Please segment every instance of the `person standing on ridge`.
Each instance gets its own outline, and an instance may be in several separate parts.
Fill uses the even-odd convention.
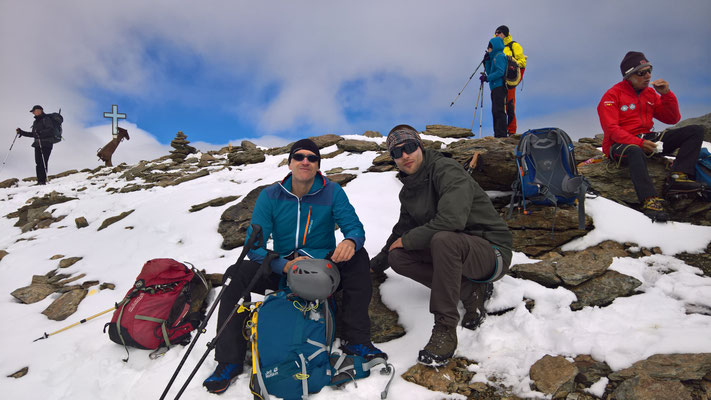
[[[248,252],[249,260],[229,267],[223,276],[223,283],[229,276],[233,280],[225,290],[219,306],[217,327],[221,327],[234,310],[240,296],[267,256],[266,239],[272,236],[274,251],[280,255],[270,265],[272,272],[258,281],[251,292],[262,293],[267,289],[278,290],[280,278],[298,261],[307,258],[330,258],[338,267],[341,277],[339,288],[343,293],[343,302],[340,310],[343,326],[341,349],[344,353],[363,357],[369,360],[378,357],[387,359],[387,355],[372,344],[370,337],[370,321],[368,310],[372,292],[368,253],[363,246],[365,239],[364,228],[343,189],[336,183],[329,180],[320,173],[320,151],[312,140],[302,139],[292,145],[288,159],[289,174],[281,182],[275,183],[263,189],[257,198],[252,215],[251,224],[261,225],[264,242],[260,248]],[[210,393],[223,393],[242,371],[248,344],[242,333],[246,313],[237,313],[217,340],[215,358],[218,364],[214,372],[202,383]],[[334,229],[337,224],[345,239],[337,244]],[[246,242],[253,231],[248,228]]]
[[[509,32],[509,28],[505,25],[500,25],[495,32],[495,36],[502,38],[504,42],[504,55],[513,57],[520,69],[521,80],[522,79],[526,68],[527,58],[524,54],[521,45],[513,39]],[[507,88],[506,112],[507,116],[507,130],[509,135],[513,135],[516,134],[517,126],[515,111],[515,102],[516,104],[515,91],[516,87]]]
[[[623,80],[612,87],[602,97],[597,107],[598,116],[604,133],[602,148],[605,154],[612,161],[629,166],[630,176],[644,214],[656,222],[666,222],[669,217],[665,210],[665,201],[659,196],[649,175],[646,160],[658,151],[663,155],[670,155],[678,148],[678,153],[663,187],[663,195],[676,192],[692,192],[700,189],[700,185],[693,180],[695,168],[703,138],[704,128],[696,124],[666,131],[663,135],[653,132],[653,117],[666,124],[676,124],[681,118],[677,99],[666,80],[658,79],[651,82],[653,88],[649,87],[653,67],[643,53],[630,50],[624,57],[620,65]]]
[[[494,37],[489,42],[486,54],[484,60],[485,73],[481,73],[480,80],[482,83],[488,81],[491,94],[494,136],[500,138],[507,137],[506,102],[506,97],[505,74],[508,63],[503,51],[504,49],[504,41],[499,37]]]
[[[417,131],[409,125],[398,125],[391,130],[386,141],[389,153],[399,169],[398,177],[403,183],[399,196],[401,205],[399,218],[380,253],[370,261],[371,269],[377,273],[392,267],[395,272],[430,288],[429,309],[435,318],[430,340],[418,354],[418,362],[430,366],[445,365],[457,349],[457,326],[460,320],[458,304],[462,300],[466,314],[460,319],[463,328],[476,330],[486,317],[485,303],[493,292],[493,282],[506,275],[512,256],[512,235],[507,225],[493,206],[487,194],[459,163],[435,150],[425,149]]]
[[[31,146],[35,148],[35,156],[37,183],[39,185],[45,185],[47,179],[48,161],[53,148],[55,126],[49,115],[45,114],[41,105],[36,105],[29,111],[33,114],[35,119],[32,125],[31,132],[24,131],[18,127],[15,132],[21,136],[30,137],[35,139]]]

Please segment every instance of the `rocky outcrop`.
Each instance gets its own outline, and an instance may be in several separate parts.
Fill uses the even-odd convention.
[[[221,248],[225,250],[230,250],[243,245],[246,237],[246,231],[250,223],[253,209],[259,194],[267,185],[263,185],[253,190],[249,193],[237,204],[226,209],[221,216],[218,227],[218,231],[223,237]]]
[[[374,131],[367,131],[363,133],[363,136],[373,138],[379,138],[384,136],[379,132],[375,131]]]
[[[14,187],[18,185],[19,181],[17,178],[10,178],[0,182],[0,188],[9,188]]]
[[[333,134],[324,135],[309,137],[317,146],[320,149],[336,144],[341,141],[344,140],[341,136]],[[274,148],[269,149],[265,151],[265,153],[271,155],[288,154],[291,147],[295,142],[292,142],[285,146]]]
[[[88,292],[86,289],[76,289],[64,293],[47,307],[42,313],[52,320],[59,321],[64,320],[71,315],[77,310],[79,304],[86,296]]]
[[[187,136],[181,131],[178,131],[175,138],[171,141],[170,145],[174,150],[170,151],[170,158],[176,163],[180,163],[184,161],[188,155],[197,153],[197,149],[194,147],[189,145],[190,142],[187,140]]]
[[[456,127],[452,126],[442,125],[426,125],[426,129],[422,134],[435,136],[445,138],[467,138],[473,136],[473,132],[469,129]]]
[[[682,121],[678,123],[672,127],[666,130],[678,128],[690,125],[701,125],[704,129],[704,141],[711,142],[711,112],[702,116],[694,118],[689,118]]]
[[[511,185],[517,177],[517,172],[514,151],[518,139],[513,137],[503,138],[486,137],[481,139],[461,140],[451,143],[441,151],[445,154],[450,156],[463,165],[467,165],[475,152],[479,153],[478,162],[471,175],[484,190],[511,191]]]
[[[53,191],[40,198],[34,198],[31,203],[20,208],[16,211],[5,216],[8,218],[18,218],[18,221],[13,225],[21,228],[22,232],[46,228],[55,222],[61,221],[65,216],[54,217],[51,210],[46,211],[51,205],[63,203],[69,201],[76,200],[76,198],[67,197],[60,193]]]
[[[357,140],[351,139],[345,139],[336,143],[338,148],[342,150],[351,152],[360,153],[368,151],[379,151],[380,149],[379,144],[374,142],[368,141]]]
[[[357,177],[358,176],[354,174],[342,173],[337,173],[339,174],[335,174],[327,175],[327,178],[332,181],[338,184],[342,187],[346,186],[347,183],[351,181]]]
[[[228,158],[230,165],[237,166],[241,165],[254,164],[262,162],[266,159],[264,152],[261,150],[254,144],[248,141],[243,141],[239,147],[233,147],[231,151],[228,154]]]
[[[572,303],[570,307],[573,310],[579,310],[587,306],[596,306],[603,307],[612,303],[616,298],[630,296],[636,293],[636,289],[643,283],[633,277],[625,275],[613,270],[609,270],[600,276],[589,280],[578,286],[571,288],[578,300]]]
[[[586,230],[578,230],[578,212],[576,207],[567,205],[556,208],[546,206],[530,205],[526,210],[528,214],[523,214],[520,209],[513,212],[511,218],[506,220],[514,238],[514,250],[522,252],[530,256],[537,256],[556,249],[575,238],[585,235],[592,227],[592,220],[589,216],[585,217]]]

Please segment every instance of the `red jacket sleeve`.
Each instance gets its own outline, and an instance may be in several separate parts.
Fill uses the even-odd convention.
[[[678,101],[674,93],[670,91],[667,93],[660,96],[660,101],[655,105],[654,112],[654,118],[666,124],[677,124],[681,118],[678,105]]]
[[[635,144],[641,146],[644,140],[622,128],[619,123],[620,116],[618,95],[611,90],[608,90],[599,102],[597,109],[600,122],[604,135],[610,139],[612,143]]]

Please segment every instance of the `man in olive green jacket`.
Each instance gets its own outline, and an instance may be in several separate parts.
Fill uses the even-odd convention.
[[[492,282],[502,277],[507,271],[511,261],[512,236],[507,225],[494,208],[488,196],[459,163],[433,150],[425,150],[417,131],[409,125],[399,125],[392,129],[387,138],[388,149],[399,170],[399,179],[404,183],[399,195],[401,206],[400,217],[382,251],[370,261],[373,272],[381,272],[391,266],[397,273],[408,277],[430,288],[430,311],[434,316],[435,323],[429,343],[419,352],[418,361],[423,364],[437,366],[443,365],[452,357],[457,346],[456,328],[459,321],[458,301],[462,300],[466,312],[462,320],[462,327],[475,330],[486,316],[484,304],[493,292]]]

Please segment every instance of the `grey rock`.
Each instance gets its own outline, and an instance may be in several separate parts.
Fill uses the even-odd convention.
[[[26,366],[15,372],[7,376],[7,377],[12,378],[20,378],[26,375],[27,375],[28,371],[29,371],[29,367]]]
[[[241,148],[246,151],[257,151],[262,152],[258,149],[257,145],[249,141],[245,140],[243,140],[240,145]]]
[[[587,306],[596,306],[603,307],[608,305],[614,301],[617,297],[626,297],[635,294],[635,289],[641,285],[641,282],[635,278],[628,276],[612,270],[608,270],[602,275],[589,280],[582,284],[571,289],[576,295],[578,300],[570,305],[572,310],[579,310]]]
[[[249,193],[237,204],[226,209],[221,216],[218,227],[218,231],[223,237],[221,248],[225,250],[230,250],[243,245],[246,237],[246,231],[250,223],[253,209],[259,194],[267,185],[263,185],[253,190]]]
[[[6,250],[0,250],[0,261],[6,256],[9,254]]]
[[[502,138],[487,137],[480,139],[464,139],[451,143],[441,152],[451,157],[463,165],[468,164],[475,152],[479,153],[479,159],[477,165],[471,175],[484,190],[510,191],[512,182],[518,177],[514,153],[514,149],[519,140],[514,137]]]
[[[336,157],[336,156],[341,154],[345,151],[341,149],[337,149],[337,150],[330,153],[324,154],[321,155],[321,158],[324,159],[328,159]]]
[[[191,206],[188,212],[194,212],[199,211],[207,207],[215,207],[224,205],[238,199],[241,196],[236,195],[234,196],[229,196],[221,197],[214,199],[210,200],[206,202]]]
[[[618,386],[609,399],[616,400],[692,400],[692,395],[681,382],[674,380],[661,380],[642,375],[643,376],[636,376],[625,381]]]
[[[600,380],[603,377],[607,377],[612,372],[607,363],[598,361],[594,359],[589,355],[579,355],[574,358],[574,363],[579,371],[578,375],[576,376],[575,381],[582,384],[587,387],[588,387]]]
[[[567,205],[560,206],[557,210],[553,207],[532,205],[527,207],[528,215],[515,211],[510,219],[506,219],[514,239],[514,250],[522,252],[530,256],[535,257],[558,248],[573,239],[585,235],[592,226],[592,219],[586,215],[586,230],[578,230],[578,212],[576,207]]]
[[[404,336],[406,332],[402,325],[399,324],[397,313],[386,306],[382,301],[380,293],[380,287],[387,277],[384,273],[380,274],[371,273],[371,281],[373,289],[368,311],[371,322],[371,338],[374,343],[383,343]]]
[[[35,303],[44,299],[51,294],[55,292],[56,287],[50,284],[42,283],[33,283],[32,285],[16,289],[10,294],[15,298],[25,304],[30,304]]]
[[[535,385],[540,391],[546,394],[553,395],[553,398],[564,398],[569,393],[573,392],[575,388],[575,378],[579,372],[577,367],[572,363],[561,356],[556,356],[546,355],[534,363],[530,368],[529,374]]]
[[[158,185],[163,187],[179,185],[179,184],[187,182],[196,179],[207,176],[209,175],[209,171],[205,169],[202,169],[196,172],[186,175],[180,176],[176,179],[166,182],[159,182]]]
[[[78,173],[79,171],[75,169],[70,170],[66,171],[65,171],[61,173],[53,175],[49,175],[48,178],[48,179],[52,180],[53,179],[65,177],[70,175]]]
[[[672,127],[666,130],[674,129],[690,125],[701,125],[704,129],[704,141],[711,142],[711,112],[702,116],[693,118],[689,118],[682,121],[678,123]]]
[[[78,289],[76,290],[72,290],[64,293],[45,309],[42,313],[50,319],[57,321],[62,321],[74,313],[77,309],[79,304],[89,292],[85,289]]]
[[[383,137],[383,136],[380,132],[374,131],[367,131],[363,133],[363,137],[364,136],[372,138],[376,138]]]
[[[342,173],[338,173],[340,174],[336,174],[328,175],[327,178],[343,187],[348,183],[357,177],[358,176],[354,174]]]
[[[136,210],[131,210],[122,213],[116,216],[110,217],[103,221],[99,228],[98,227],[97,231],[100,231],[113,224],[123,219],[135,211]]]
[[[655,354],[644,360],[639,361],[635,363],[630,367],[610,374],[609,378],[614,381],[619,381],[631,378],[635,376],[644,375],[654,378],[667,380],[671,379],[684,381],[689,380],[701,380],[711,372],[711,353],[699,353],[697,354]]]
[[[515,277],[534,281],[546,287],[557,287],[562,283],[561,279],[557,276],[554,266],[549,262],[540,262],[538,263],[517,264],[510,267],[510,273]]]
[[[452,358],[446,365],[438,368],[432,368],[421,364],[417,364],[409,368],[401,377],[405,380],[417,384],[433,391],[448,393],[456,393],[465,396],[469,396],[473,390],[468,386],[475,373],[466,369],[471,362],[462,358]]]

